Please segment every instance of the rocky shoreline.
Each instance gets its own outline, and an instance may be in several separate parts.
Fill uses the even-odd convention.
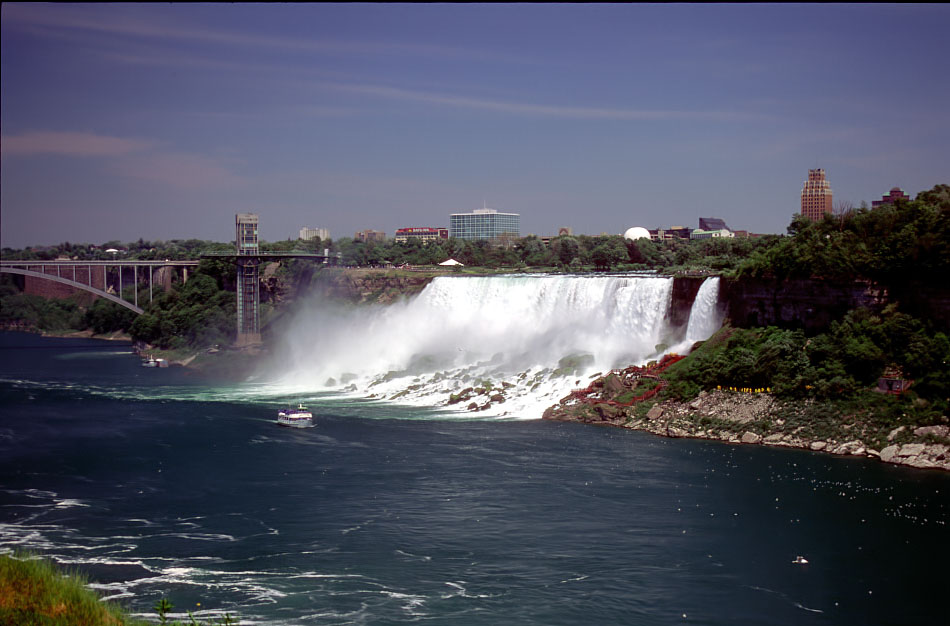
[[[543,419],[575,422],[632,429],[673,438],[699,438],[737,444],[778,446],[841,455],[875,458],[883,462],[924,469],[950,470],[950,425],[923,426],[903,425],[888,431],[883,442],[881,435],[860,421],[845,416],[837,423],[816,423],[807,419],[808,402],[784,402],[767,393],[748,393],[718,390],[703,392],[689,403],[673,400],[649,401],[623,406],[609,400],[636,389],[616,382],[625,380],[621,372],[596,380],[592,386],[597,397],[583,396],[573,393],[545,411]],[[887,444],[875,446],[875,440]]]

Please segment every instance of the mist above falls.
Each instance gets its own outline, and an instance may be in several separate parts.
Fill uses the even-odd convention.
[[[469,387],[490,387],[504,394],[504,400],[479,412],[479,416],[539,418],[543,410],[577,386],[585,386],[591,375],[652,360],[669,351],[684,351],[694,342],[709,337],[721,324],[715,313],[719,279],[707,279],[697,294],[687,329],[669,328],[667,321],[674,279],[650,276],[566,276],[508,275],[487,277],[436,277],[419,295],[407,301],[385,306],[351,307],[316,301],[297,314],[280,344],[275,372],[283,389],[303,393],[333,390],[361,396],[431,406],[445,406],[448,398]],[[454,410],[465,411],[467,406],[451,406]]]

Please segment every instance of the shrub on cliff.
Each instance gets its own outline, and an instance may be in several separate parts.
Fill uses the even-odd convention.
[[[772,388],[778,395],[795,395],[809,383],[808,372],[810,364],[802,352],[806,339],[802,332],[769,327],[754,329],[731,329],[727,339],[711,344],[707,343],[685,361],[683,366],[671,368],[668,377],[671,384],[668,392],[681,397],[695,385],[702,389],[714,389],[718,386],[729,388]]]
[[[666,376],[670,383],[665,395],[687,400],[701,390],[718,388],[767,389],[779,397],[836,400],[854,398],[871,389],[886,370],[891,370],[915,381],[906,401],[919,400],[933,412],[946,411],[950,392],[950,341],[943,332],[933,332],[921,321],[899,311],[893,304],[878,313],[865,309],[852,310],[842,319],[832,323],[828,332],[809,338],[803,332],[774,328],[732,329],[727,326],[683,361],[670,368]]]
[[[90,328],[97,334],[103,334],[115,331],[127,331],[135,320],[136,314],[132,311],[114,302],[105,299],[97,298],[85,313],[85,325]]]
[[[31,328],[47,331],[57,331],[80,330],[87,328],[84,313],[74,299],[47,299],[37,295],[17,293],[11,295],[7,295],[0,299],[0,323],[4,326],[15,326]]]
[[[197,273],[175,291],[162,294],[149,305],[144,313],[135,319],[129,330],[131,337],[165,349],[172,349],[188,347],[203,347],[219,343],[229,343],[233,341],[235,330],[234,324],[236,305],[233,293],[222,290],[213,276]]]

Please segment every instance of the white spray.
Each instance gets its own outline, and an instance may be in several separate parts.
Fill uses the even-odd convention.
[[[709,338],[721,326],[722,321],[718,306],[719,285],[720,281],[719,277],[710,277],[703,282],[697,293],[692,306],[686,332],[686,340],[691,343]]]
[[[672,292],[672,278],[636,276],[536,276],[515,275],[491,277],[440,277],[433,280],[417,298],[385,307],[334,308],[320,305],[300,316],[288,336],[282,360],[287,366],[283,380],[285,390],[312,391],[331,389],[387,400],[466,411],[469,403],[446,405],[451,396],[471,387],[490,387],[505,398],[476,413],[478,417],[499,416],[533,419],[575,387],[586,385],[591,375],[658,357],[657,346],[670,340],[665,318]],[[690,334],[706,332],[712,321]],[[492,393],[486,393],[477,403],[484,403]]]

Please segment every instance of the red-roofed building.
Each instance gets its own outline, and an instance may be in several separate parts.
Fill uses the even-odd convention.
[[[910,197],[899,187],[895,187],[890,190],[889,195],[882,196],[882,199],[878,201],[872,201],[872,210],[886,204],[895,204],[898,200],[909,201]]]

